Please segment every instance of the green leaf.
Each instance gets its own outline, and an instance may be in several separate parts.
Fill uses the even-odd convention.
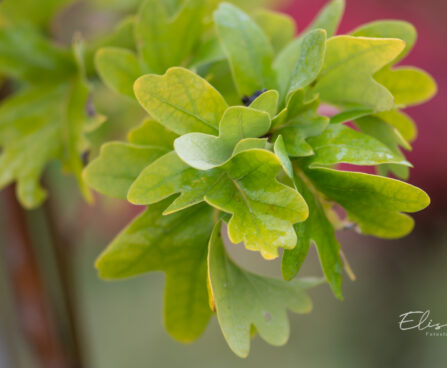
[[[389,124],[395,127],[406,141],[411,142],[415,140],[417,135],[417,128],[416,123],[412,120],[410,116],[401,111],[393,110],[389,111],[383,112],[377,114],[378,117],[385,121]]]
[[[225,97],[226,102],[230,105],[240,105],[242,101],[233,79],[231,69],[229,63],[226,58],[224,60],[220,60],[215,62],[200,66],[197,71],[198,74],[204,78]]]
[[[29,25],[14,25],[0,28],[0,72],[22,80],[34,83],[40,82],[47,85],[50,80],[53,84],[68,78],[75,73],[75,66],[72,58],[69,52],[50,43],[46,38],[42,36],[38,30]]]
[[[258,110],[267,112],[270,116],[271,119],[276,115],[278,104],[279,97],[279,93],[275,90],[270,90],[263,93],[259,96],[250,104],[250,108]]]
[[[322,192],[329,198],[340,204],[346,211],[349,219],[357,223],[362,233],[385,238],[398,238],[406,235],[412,230],[414,223],[412,218],[401,212],[417,212],[428,206],[430,201],[428,195],[420,189],[404,182],[384,177],[361,173],[340,171],[322,168],[309,170],[305,173],[312,181],[316,188]]]
[[[296,32],[296,27],[294,19],[288,15],[281,13],[263,9],[259,9],[254,15],[255,22],[259,25],[266,35],[274,49],[275,53],[277,53],[283,49],[293,38]]]
[[[376,165],[384,163],[395,163],[409,166],[410,165],[400,154],[395,152],[379,141],[366,134],[356,131],[344,125],[338,124],[330,125],[321,135],[307,139],[316,154],[311,159],[311,167],[322,165],[330,165],[338,163],[347,163],[357,165]]]
[[[274,130],[275,132],[274,136],[275,138],[279,135],[283,136],[284,142],[289,156],[294,157],[309,156],[314,153],[312,147],[306,141],[308,138],[319,135],[325,130],[329,123],[329,119],[318,115],[317,111],[319,104],[319,100],[315,98],[309,101],[304,101],[304,91],[298,90],[290,96],[286,111],[280,121],[275,122]]]
[[[208,267],[209,277],[213,299],[216,307],[218,320],[224,336],[231,350],[240,357],[247,357],[249,353],[252,325],[263,339],[270,344],[278,346],[286,343],[289,336],[289,325],[287,315],[287,310],[297,313],[309,313],[312,308],[312,303],[305,291],[319,283],[314,280],[296,280],[291,282],[260,276],[242,269],[231,260],[225,251],[220,232],[221,222],[215,225],[209,244]]]
[[[397,147],[402,146],[408,150],[412,149],[411,148],[408,143],[402,136],[396,128],[388,124],[377,116],[366,116],[355,120],[356,126],[363,132],[375,138],[384,144],[390,149],[397,155],[401,154]]]
[[[146,109],[149,114],[167,128],[180,135],[192,132],[199,132],[211,134],[217,133],[218,125],[221,117],[227,107],[225,100],[209,83],[192,72],[183,68],[175,67],[169,69],[163,76],[153,75],[146,75],[137,79],[134,86],[135,94],[140,104]]]
[[[384,165],[379,165],[377,168],[377,173],[382,176],[387,176],[391,173],[397,178],[404,180],[408,180],[408,179],[410,175],[409,168],[406,166],[399,165],[395,164],[382,164]]]
[[[58,71],[54,71],[55,79],[50,78],[46,79],[45,69],[42,65],[33,69],[35,73],[40,67],[41,77],[45,78],[38,85],[31,85],[15,94],[4,100],[0,108],[0,144],[2,151],[0,158],[0,188],[12,182],[17,181],[17,194],[21,203],[28,208],[34,208],[41,204],[46,197],[46,193],[39,183],[40,177],[48,162],[56,158],[62,163],[65,170],[73,173],[77,180],[81,191],[85,198],[89,201],[91,194],[81,178],[82,166],[81,154],[89,146],[84,134],[91,131],[104,121],[103,117],[95,112],[89,101],[91,89],[86,80],[84,60],[83,45],[81,41],[76,40],[73,47],[73,54],[70,60],[70,74],[65,75],[63,82],[58,77]],[[21,45],[26,48],[31,47],[27,51],[39,52],[31,46]],[[37,65],[34,60],[30,60],[30,64]],[[21,77],[28,78],[29,74],[25,74]],[[41,55],[42,59],[36,58],[42,61],[46,55]],[[57,67],[49,64],[45,67]],[[67,68],[63,73],[69,73]]]
[[[232,215],[229,225],[229,237],[235,243],[243,242],[247,249],[260,251],[264,258],[275,258],[278,254],[277,247],[292,248],[296,242],[296,236],[293,230],[293,224],[306,218],[308,214],[305,202],[296,191],[280,183],[275,179],[281,168],[279,160],[273,153],[259,148],[240,152],[221,167],[205,171],[193,169],[181,161],[174,152],[165,155],[147,167],[132,185],[128,194],[128,200],[135,204],[148,204],[157,202],[176,193],[182,193],[164,213],[171,213],[205,200],[213,206]]]
[[[105,117],[99,114],[95,111],[93,102],[91,100],[91,87],[88,82],[86,77],[85,60],[85,47],[84,43],[80,38],[75,39],[72,47],[73,55],[77,68],[77,74],[73,79],[69,87],[66,98],[68,102],[62,101],[63,109],[60,117],[62,145],[64,150],[62,160],[65,169],[73,173],[78,182],[80,190],[87,202],[91,202],[93,198],[87,186],[84,182],[82,176],[82,172],[84,164],[82,160],[82,153],[87,151],[89,144],[84,133],[91,132],[104,122]]]
[[[330,124],[339,124],[355,120],[355,119],[360,118],[367,115],[369,115],[374,112],[371,108],[362,106],[359,106],[355,107],[349,108],[339,113],[338,113],[330,118]]]
[[[261,29],[251,18],[238,8],[228,3],[222,3],[214,14],[215,23],[222,47],[229,60],[234,80],[241,96],[251,96],[255,91],[275,88],[276,78],[272,69],[273,55],[273,50],[266,36]]]
[[[225,60],[225,56],[218,40],[217,36],[212,35],[209,39],[203,41],[198,47],[193,56],[193,58],[189,64],[189,66],[194,68],[219,61]]]
[[[68,93],[68,100],[66,108],[66,115],[62,117],[62,136],[64,140],[64,154],[63,159],[64,167],[73,173],[78,182],[78,186],[85,199],[89,202],[92,200],[92,195],[82,178],[83,163],[81,155],[88,147],[88,143],[84,136],[85,131],[90,119],[86,110],[87,101],[90,97],[90,87],[80,74],[73,83]],[[97,120],[99,125],[103,120]],[[95,125],[95,122],[89,122]]]
[[[174,143],[175,150],[180,158],[191,167],[201,170],[208,170],[215,167],[220,166],[231,157],[236,144],[242,139],[247,138],[256,138],[262,136],[267,133],[270,127],[270,119],[268,113],[241,106],[235,106],[227,109],[224,114],[220,123],[219,132],[219,136],[209,135],[201,133],[190,133],[177,138]]]
[[[296,63],[295,67],[287,94],[288,96],[292,93],[309,85],[316,79],[322,68],[325,54],[326,42],[326,31],[319,29],[306,33],[302,40],[299,57]]]
[[[147,67],[147,71],[159,74],[163,73],[170,67],[180,65],[191,55],[192,51],[198,44],[203,28],[202,21],[206,7],[206,2],[203,0],[187,0],[183,1],[181,6],[169,7],[165,0],[145,0],[142,4],[137,16],[135,31],[138,43],[140,53]]]
[[[112,31],[112,32],[106,35],[104,39],[99,39],[100,47],[112,47],[123,48],[135,51],[137,48],[135,37],[135,17],[133,14],[122,19]],[[99,47],[96,47],[95,50],[96,51]],[[89,43],[90,45],[93,43]]]
[[[47,27],[54,16],[65,6],[74,1],[70,0],[46,0],[43,2],[37,2],[33,0],[16,0],[12,1],[5,1],[0,4],[0,23],[7,22],[21,23],[26,22],[34,24],[41,27]]]
[[[401,67],[393,69],[384,69],[375,74],[374,78],[391,92],[394,97],[394,101],[395,105],[405,106],[409,106],[424,103],[433,97],[437,91],[436,83],[430,75],[424,71],[420,69],[412,67]]]
[[[126,199],[129,188],[143,170],[151,163],[169,151],[161,147],[147,146],[132,144],[121,142],[110,142],[102,145],[99,157],[92,161],[84,171],[83,175],[84,179],[89,186],[101,193],[112,197]]]
[[[320,197],[311,191],[312,185],[304,175],[295,176],[295,184],[298,190],[303,196],[309,207],[309,218],[305,221],[294,225],[298,240],[296,247],[290,250],[285,250],[283,255],[281,268],[284,279],[289,280],[293,279],[299,271],[307,255],[311,241],[316,245],[324,274],[330,285],[334,293],[339,299],[343,299],[341,290],[343,265],[340,256],[340,245],[335,236],[334,228],[328,219],[325,212],[324,206],[326,205]]]
[[[106,47],[98,50],[95,56],[95,64],[98,72],[105,84],[117,92],[134,98],[133,85],[135,81],[142,73],[137,56],[132,51],[124,49],[112,47]]]
[[[275,179],[281,168],[279,160],[274,154],[266,150],[257,150],[253,149],[239,153],[223,166],[218,182],[210,188],[205,196],[205,200],[213,206],[232,215],[228,228],[230,240],[234,243],[244,242],[245,247],[250,250],[259,251],[264,258],[269,259],[277,257],[279,246],[288,249],[295,247],[296,237],[292,224],[305,220],[308,215],[307,205],[299,194],[291,188],[280,183]]]
[[[162,212],[166,205],[166,201],[151,206],[116,237],[95,263],[101,277],[107,279],[119,279],[133,276],[152,271],[163,271],[166,275],[164,317],[166,328],[171,335],[176,339],[183,342],[190,342],[196,339],[201,335],[208,323],[211,313],[208,304],[208,296],[206,283],[207,275],[207,243],[212,227],[212,210],[209,206],[203,205],[196,206],[182,212],[167,216],[162,216]]]
[[[301,52],[301,45],[304,38],[301,37],[296,38],[290,43],[279,53],[275,59],[273,64],[273,68],[277,76],[277,82],[279,91],[281,96],[280,100],[282,103],[285,99],[295,68],[296,64]]]
[[[247,139],[243,139],[237,143],[235,147],[233,152],[233,156],[243,151],[249,150],[252,149],[266,149],[269,144],[267,138],[245,138]]]
[[[54,159],[61,154],[60,125],[60,107],[67,93],[67,86],[60,86],[26,90],[14,95],[3,101],[0,107],[0,143],[2,150],[0,157],[0,189],[13,181],[17,181],[17,194],[21,204],[27,208],[35,208],[43,202],[46,196],[46,191],[40,186],[39,181],[42,172],[48,161]]]
[[[323,68],[314,89],[314,93],[319,93],[322,101],[337,105],[356,104],[364,105],[372,108],[376,111],[390,110],[394,106],[393,96],[388,90],[373,79],[373,75],[383,67],[391,62],[401,53],[405,46],[403,41],[396,39],[364,38],[360,38],[349,36],[338,36],[328,40],[326,44],[326,56]]]
[[[356,126],[363,132],[375,138],[384,144],[398,157],[405,158],[398,146],[401,146],[407,149],[411,149],[408,143],[401,135],[398,130],[378,117],[374,116],[368,116],[355,120]],[[395,174],[396,176],[405,180],[408,179],[409,173],[409,168],[401,165],[391,164],[384,164],[379,166],[378,170],[381,175],[386,176],[389,171]]]
[[[170,152],[157,160],[143,170],[130,188],[128,194],[128,199],[131,203],[140,205],[155,203],[172,195],[178,193],[182,194],[165,210],[164,214],[172,213],[183,209],[203,201],[206,193],[217,180],[216,172],[212,170],[208,171],[200,171],[192,168],[186,164],[179,158],[175,152]]]
[[[274,146],[274,151],[279,160],[284,171],[290,178],[293,178],[293,169],[292,164],[289,158],[283,138],[280,134],[276,140]]]
[[[274,61],[273,67],[277,76],[278,84],[281,97],[279,101],[283,101],[286,97],[291,95],[293,91],[306,86],[312,82],[321,70],[324,55],[325,43],[325,32],[322,30],[316,30],[297,38],[293,41],[285,48],[281,52]],[[292,86],[296,83],[296,87]]]
[[[398,20],[381,20],[368,23],[361,26],[351,32],[352,35],[358,37],[385,38],[395,38],[403,40],[405,43],[405,47],[395,62],[396,62],[404,58],[412,49],[417,39],[417,32],[413,25],[407,22]]]
[[[128,137],[128,141],[135,144],[139,145],[143,145],[163,148],[169,151],[173,149],[173,144],[174,140],[178,137],[178,135],[168,130],[164,126],[153,120],[147,119],[138,126],[134,128],[129,132]]]
[[[344,12],[345,8],[345,0],[332,0],[323,8],[308,28],[308,31],[318,29],[322,29],[326,30],[328,38],[333,36],[336,32]]]

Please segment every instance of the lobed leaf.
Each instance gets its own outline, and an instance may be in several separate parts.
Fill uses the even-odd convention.
[[[405,43],[405,47],[395,62],[397,62],[405,57],[412,49],[417,39],[417,33],[415,27],[408,22],[397,20],[382,20],[378,21],[374,21],[363,25],[351,32],[352,35],[358,37],[387,38],[395,38],[403,40]]]
[[[243,139],[237,143],[233,151],[233,156],[234,156],[241,152],[252,149],[265,149],[269,146],[268,139],[266,138],[245,138],[247,139]]]
[[[169,207],[164,213],[171,213],[205,200],[213,206],[232,215],[229,225],[229,237],[235,243],[243,242],[247,249],[259,251],[266,258],[276,258],[278,247],[291,248],[295,245],[296,239],[292,224],[303,220],[308,216],[306,203],[296,191],[280,183],[275,179],[281,168],[278,158],[271,152],[259,148],[240,152],[221,167],[205,171],[193,169],[181,161],[174,152],[165,155],[146,168],[132,185],[128,194],[128,200],[135,204],[145,204],[154,203],[175,193],[182,193]]]
[[[33,26],[24,24],[0,27],[0,72],[7,75],[32,83],[38,83],[47,84],[49,80],[55,83],[64,81],[72,75],[75,71],[75,65],[73,62],[72,56],[68,51],[58,47],[51,43],[44,37]]]
[[[221,165],[231,157],[236,144],[241,140],[245,138],[256,138],[262,136],[268,132],[270,127],[270,119],[268,113],[241,106],[235,106],[227,109],[224,114],[220,123],[219,132],[219,136],[209,135],[201,133],[190,133],[177,138],[174,143],[175,150],[179,157],[191,167],[201,170],[208,170]]]
[[[141,205],[155,203],[172,195],[178,193],[182,194],[165,210],[164,214],[172,213],[183,209],[203,201],[205,195],[217,180],[217,175],[216,171],[200,171],[190,167],[182,161],[174,151],[163,156],[144,169],[133,183],[129,190],[127,199],[132,203]]]
[[[377,165],[385,163],[395,163],[409,166],[410,164],[403,158],[401,154],[389,148],[378,140],[367,135],[340,124],[335,124],[328,127],[321,135],[307,139],[316,154],[310,159],[311,167],[322,165],[331,165],[339,163],[347,163],[357,165]]]
[[[281,168],[281,164],[275,154],[265,150],[254,149],[248,151],[244,151],[235,156],[222,167],[222,172],[216,182],[205,195],[205,200],[213,206],[232,215],[228,228],[229,238],[234,243],[244,242],[245,247],[250,250],[259,251],[264,258],[269,259],[277,257],[279,247],[289,249],[295,247],[296,238],[292,224],[306,219],[308,215],[307,205],[300,195],[293,189],[280,183],[275,179]]]
[[[320,135],[325,130],[330,120],[317,114],[317,110],[319,105],[319,100],[315,98],[309,101],[304,101],[304,91],[298,90],[290,96],[287,106],[283,113],[279,114],[277,119],[273,121],[274,129],[273,127],[275,139],[279,135],[283,136],[285,146],[289,156],[293,157],[308,156],[313,155],[314,151],[310,145],[306,140],[311,137]]]
[[[366,116],[355,121],[356,126],[363,132],[375,138],[387,146],[396,156],[404,158],[399,146],[401,146],[407,149],[411,149],[408,143],[401,135],[398,130],[387,123],[378,117],[374,116]],[[380,174],[385,176],[389,171],[395,174],[396,176],[405,180],[408,179],[409,173],[409,168],[405,166],[393,164],[381,164],[378,168]]]
[[[219,222],[214,229],[209,243],[208,264],[208,271],[213,301],[216,308],[218,320],[224,336],[229,346],[235,354],[241,357],[247,357],[250,349],[250,336],[253,326],[263,339],[270,344],[278,346],[286,343],[289,336],[289,325],[287,315],[287,310],[297,313],[309,313],[312,307],[311,301],[305,291],[319,283],[315,280],[296,280],[291,282],[260,276],[241,269],[228,256],[225,251],[220,232],[221,223]]]
[[[410,116],[401,111],[395,110],[391,110],[389,111],[381,112],[377,114],[378,117],[397,129],[402,136],[406,141],[411,142],[415,140],[417,135],[417,128],[416,123],[412,120]]]
[[[387,88],[391,92],[394,97],[394,104],[400,106],[409,106],[426,102],[436,94],[437,90],[436,83],[430,75],[424,71],[420,69],[412,67],[400,67],[393,69],[384,69],[378,72],[374,77],[377,81]]]
[[[95,263],[100,276],[106,279],[120,279],[137,275],[152,271],[163,271],[166,275],[166,282],[164,302],[164,318],[167,331],[176,339],[183,342],[190,342],[198,338],[203,332],[208,323],[211,313],[208,304],[207,281],[207,242],[212,229],[212,210],[209,206],[201,205],[195,206],[182,212],[162,217],[162,212],[167,204],[167,200],[151,206],[116,237]]]
[[[347,36],[338,36],[326,41],[326,56],[323,68],[313,91],[320,94],[321,100],[335,105],[358,104],[364,105],[372,108],[376,111],[390,110],[394,106],[393,96],[386,88],[373,79],[373,75],[396,58],[401,53],[405,46],[403,41],[396,39],[367,38]]]
[[[330,124],[339,124],[349,122],[362,117],[365,116],[372,114],[374,112],[371,108],[362,106],[354,106],[356,107],[349,108],[334,115],[330,118]]]
[[[332,169],[322,168],[309,170],[305,173],[312,181],[316,188],[328,197],[341,205],[346,211],[349,219],[357,223],[362,233],[385,238],[398,238],[406,235],[412,230],[414,223],[412,218],[401,212],[417,212],[427,207],[430,201],[428,195],[420,189],[404,182],[384,177],[354,172],[339,171]]]
[[[324,209],[325,204],[316,192],[312,192],[310,182],[297,175],[295,178],[295,184],[298,190],[303,196],[309,207],[309,217],[306,221],[293,225],[297,234],[297,243],[296,247],[290,250],[285,250],[283,255],[281,267],[283,278],[288,281],[294,278],[299,271],[307,255],[311,241],[316,246],[324,274],[331,287],[333,292],[339,299],[343,298],[341,289],[343,265],[340,256],[340,245],[335,236],[334,228],[328,219]]]
[[[155,160],[168,152],[166,148],[119,142],[110,142],[103,145],[99,156],[89,164],[83,173],[83,178],[88,185],[100,193],[117,198],[126,199],[130,187],[144,169]]]
[[[157,147],[168,150],[172,150],[174,141],[178,136],[178,135],[167,129],[156,121],[149,119],[143,121],[140,125],[132,129],[129,133],[127,138],[129,142],[139,145],[143,145]]]
[[[249,106],[250,108],[266,112],[269,114],[270,118],[273,118],[276,114],[278,106],[279,97],[279,93],[275,90],[270,90],[263,93],[254,100]]]
[[[276,140],[274,146],[274,152],[278,158],[284,171],[287,175],[288,177],[293,178],[293,170],[292,163],[288,155],[286,147],[282,136],[280,135],[279,135]]]
[[[134,86],[135,95],[143,108],[160,123],[170,130],[180,135],[193,132],[199,132],[211,134],[216,133],[220,119],[227,107],[225,100],[208,82],[187,69],[176,67],[172,67],[163,76],[153,75],[146,75],[137,79]]]
[[[47,162],[59,156],[62,150],[60,136],[60,106],[63,102],[67,92],[67,86],[55,86],[45,88],[29,89],[16,94],[3,101],[0,107],[0,143],[2,150],[0,157],[0,189],[13,181],[17,181],[17,195],[22,205],[28,208],[35,208],[43,202],[46,196],[46,192],[39,184],[41,174]]]

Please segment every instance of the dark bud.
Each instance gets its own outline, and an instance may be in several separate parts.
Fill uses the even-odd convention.
[[[264,89],[260,90],[254,92],[253,95],[249,96],[244,96],[242,99],[242,101],[245,106],[249,106],[255,99],[265,92],[267,92],[266,91],[265,87]]]
[[[86,166],[88,164],[89,160],[90,151],[89,150],[85,150],[87,151],[82,152],[81,156],[81,160],[84,166]]]

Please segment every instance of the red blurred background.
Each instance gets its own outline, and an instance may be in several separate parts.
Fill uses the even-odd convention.
[[[381,19],[400,19],[412,23],[418,31],[418,40],[413,50],[401,63],[419,67],[427,71],[434,77],[438,84],[438,94],[429,102],[420,106],[412,107],[406,110],[416,121],[419,133],[417,139],[413,145],[413,151],[406,153],[409,160],[413,163],[414,167],[411,171],[410,182],[426,190],[432,198],[432,203],[428,210],[424,211],[426,217],[428,213],[434,216],[446,213],[447,197],[444,192],[447,187],[447,125],[445,121],[445,115],[447,99],[447,50],[445,46],[447,31],[447,22],[445,18],[447,11],[447,0],[347,0],[345,14],[339,29],[339,33],[347,33],[364,23]],[[299,30],[303,30],[323,5],[328,2],[325,0],[294,0],[281,9],[295,18],[298,23]]]

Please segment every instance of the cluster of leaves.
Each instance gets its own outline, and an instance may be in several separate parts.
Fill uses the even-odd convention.
[[[85,149],[84,132],[103,121],[89,106],[89,87],[86,77],[92,47],[83,57],[81,42],[75,42],[74,53],[56,46],[32,28],[19,22],[0,27],[0,72],[17,83],[17,92],[0,105],[0,186],[17,180],[20,201],[29,208],[40,204],[45,194],[38,181],[46,162],[57,157],[77,177],[87,197],[85,182],[98,192],[148,208],[115,238],[96,262],[101,278],[118,279],[158,270],[167,273],[164,314],[167,331],[179,341],[193,341],[201,335],[214,311],[230,348],[242,358],[248,355],[251,335],[256,333],[273,346],[286,343],[289,333],[287,310],[304,314],[312,309],[306,290],[321,282],[315,279],[295,279],[312,243],[317,249],[325,279],[340,300],[343,264],[335,230],[353,224],[361,233],[386,238],[402,237],[412,231],[413,221],[407,214],[426,208],[430,200],[423,191],[404,182],[386,176],[389,172],[405,180],[410,165],[401,151],[409,148],[416,135],[415,123],[401,109],[430,99],[437,89],[429,74],[412,67],[394,67],[411,50],[416,38],[414,27],[403,21],[383,21],[366,24],[347,35],[334,36],[345,8],[342,0],[331,1],[308,28],[298,34],[292,18],[272,11],[250,9],[250,15],[231,4],[215,0],[144,0],[136,16],[125,19],[106,43],[95,53],[94,64],[103,82],[125,98],[136,99],[149,116],[129,133],[126,141],[107,142],[82,174],[81,152]],[[269,259],[282,255],[282,281],[247,272],[231,260],[223,245],[226,238]],[[379,176],[339,169],[338,164],[377,166]],[[339,112],[330,118],[321,114],[321,105],[335,106]]]
[[[42,3],[31,0],[4,1],[0,5],[0,84],[3,96],[0,107],[0,189],[13,182],[17,182],[17,197],[25,208],[36,208],[45,200],[47,193],[39,182],[48,162],[58,160],[65,171],[73,174],[85,199],[90,202],[91,194],[84,182],[81,174],[90,146],[87,136],[106,120],[102,115],[96,113],[92,101],[92,85],[86,77],[93,75],[92,56],[98,48],[103,47],[97,58],[98,69],[107,84],[107,76],[121,69],[121,73],[115,77],[129,81],[122,89],[120,81],[112,80],[112,85],[116,84],[119,91],[133,96],[132,85],[136,78],[146,72],[164,72],[168,66],[185,64],[209,25],[206,19],[219,0],[161,1],[144,1],[137,17],[130,17],[123,20],[109,36],[85,43],[77,33],[70,48],[55,43],[51,36],[51,23],[55,16],[71,4],[74,0],[49,0]],[[196,64],[203,58],[209,58],[214,46],[206,44],[198,53]],[[125,48],[136,48],[136,44],[142,57],[139,61]],[[268,0],[252,0],[244,5],[253,7]],[[183,3],[181,12],[176,16],[176,7]],[[186,38],[177,37],[183,33]],[[102,65],[103,57],[107,62]]]
[[[309,311],[311,304],[304,291],[319,282],[312,280],[293,280],[305,259],[311,243],[317,248],[325,278],[338,298],[342,298],[341,288],[343,264],[334,230],[353,223],[360,232],[385,238],[402,237],[411,231],[414,222],[406,213],[419,211],[429,205],[429,198],[423,191],[404,182],[384,176],[388,171],[405,178],[411,165],[402,154],[400,147],[408,149],[416,134],[414,123],[400,109],[429,99],[437,90],[431,77],[417,68],[392,67],[409,52],[416,38],[414,28],[404,21],[371,22],[347,35],[334,36],[344,9],[344,1],[331,1],[307,29],[295,37],[295,25],[288,16],[268,11],[255,12],[251,17],[233,5],[222,2],[209,18],[209,3],[190,0],[171,13],[157,0],[146,0],[135,20],[136,50],[109,48],[99,50],[96,56],[96,66],[105,83],[118,92],[136,99],[150,115],[141,125],[130,131],[127,142],[112,142],[104,145],[100,154],[83,172],[86,182],[98,192],[148,207],[112,243],[98,259],[97,267],[102,278],[117,279],[155,270],[166,272],[165,321],[167,329],[179,341],[194,341],[202,332],[214,310],[228,344],[238,356],[248,355],[250,335],[257,331],[263,339],[276,346],[285,343],[289,334],[286,309],[300,313]],[[226,253],[222,239],[225,235],[233,243],[238,243],[270,260],[279,256],[278,248],[283,248],[282,265],[283,280],[271,279],[250,273],[236,265]],[[336,169],[340,163],[376,166],[382,176]],[[330,118],[320,115],[321,103],[337,107],[339,113]],[[347,218],[341,218],[337,205],[344,209]],[[343,124],[352,121],[355,126]]]
[[[86,57],[85,46],[79,35],[75,37],[71,48],[65,48],[54,43],[43,33],[53,13],[68,1],[54,0],[41,4],[27,1],[5,2],[1,4],[0,51],[0,74],[3,78],[3,94],[7,96],[0,105],[0,188],[16,181],[17,195],[21,203],[28,208],[34,208],[41,204],[47,195],[46,191],[39,183],[43,171],[50,160],[59,160],[66,171],[73,173],[78,181],[82,193],[87,200],[92,196],[84,183],[81,175],[83,167],[82,154],[89,146],[84,133],[95,130],[104,120],[103,116],[96,113],[90,99],[91,87],[86,77]]]

